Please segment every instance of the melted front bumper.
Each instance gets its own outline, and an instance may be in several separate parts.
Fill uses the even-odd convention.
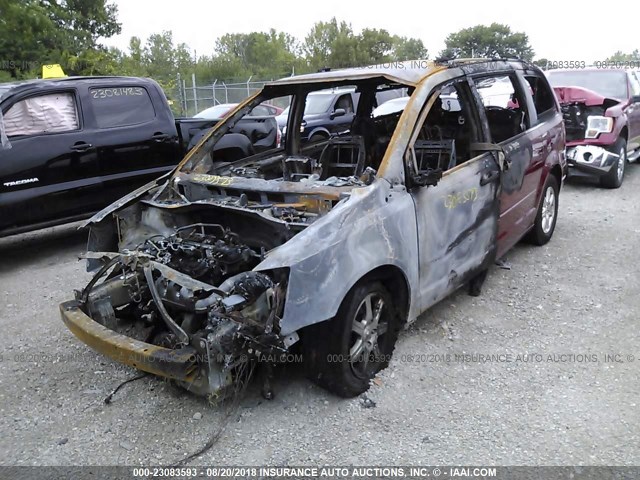
[[[105,327],[88,316],[80,307],[79,301],[68,301],[60,305],[62,320],[72,333],[83,342],[98,352],[118,362],[155,375],[187,383],[191,383],[196,380],[198,369],[196,362],[197,352],[193,347],[189,346],[174,350],[143,342],[118,333]]]

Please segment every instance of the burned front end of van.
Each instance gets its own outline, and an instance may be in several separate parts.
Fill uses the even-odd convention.
[[[299,134],[287,136],[286,146],[233,159],[219,156],[214,146],[252,108],[278,96],[294,97],[289,124],[296,133],[302,120],[306,94],[315,89],[342,88],[346,80],[338,76],[318,85],[296,81],[276,82],[241,106],[203,138],[171,175],[161,178],[119,200],[87,222],[90,229],[88,251],[85,256],[93,278],[84,288],[76,291],[75,298],[61,305],[62,318],[69,329],[87,345],[119,362],[171,380],[196,394],[217,398],[234,391],[258,366],[267,379],[274,364],[290,360],[295,344],[305,353],[323,343],[309,329],[334,320],[347,294],[363,278],[374,278],[399,300],[398,318],[408,316],[409,290],[417,283],[415,208],[400,180],[403,174],[402,156],[394,133],[402,115],[400,110],[379,118],[370,115],[381,99],[405,91],[412,83],[402,83],[395,77],[357,71],[353,85],[361,100],[351,128],[318,142],[301,142]],[[380,333],[374,327],[360,331],[352,362],[366,366]],[[393,152],[397,163],[392,167],[387,160]]]
[[[72,323],[83,313],[104,329],[105,342],[98,346],[99,350],[119,361],[149,372],[172,378],[198,394],[222,393],[231,386],[239,369],[249,361],[267,358],[273,363],[287,348],[286,340],[279,336],[277,317],[281,315],[287,279],[285,271],[265,273],[250,270],[262,259],[263,247],[250,247],[229,229],[220,224],[199,223],[172,228],[171,232],[152,234],[133,248],[116,253],[93,253],[88,256],[102,265],[91,282],[76,294],[76,300],[63,305],[63,317],[75,333],[79,326]]]
[[[92,225],[87,260],[95,274],[87,286],[76,292],[75,299],[61,306],[63,318],[68,327],[87,344],[118,361],[148,372],[172,379],[194,393],[204,395],[222,395],[247,373],[248,365],[260,362],[269,365],[279,362],[298,338],[294,332],[282,333],[281,324],[288,283],[289,267],[255,270],[265,259],[268,252],[285,243],[331,209],[340,199],[340,192],[332,187],[322,192],[272,191],[281,185],[266,185],[261,193],[245,188],[253,180],[200,174],[179,174],[164,185],[155,187],[139,201],[118,209]]]

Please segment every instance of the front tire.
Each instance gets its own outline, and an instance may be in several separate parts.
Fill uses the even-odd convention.
[[[541,246],[549,242],[554,232],[556,225],[559,201],[559,189],[558,182],[554,175],[549,174],[544,186],[541,200],[532,230],[527,234],[527,240],[536,245]]]
[[[336,316],[331,320],[315,326],[305,340],[305,359],[307,376],[320,386],[342,397],[348,398],[356,396],[366,391],[370,387],[369,383],[376,373],[388,366],[398,335],[401,323],[398,312],[393,305],[391,294],[379,281],[370,281],[358,285],[352,289],[343,302]]]
[[[626,150],[627,146],[625,138],[619,138],[614,145],[613,152],[619,156],[617,161],[608,173],[600,179],[601,186],[605,188],[615,189],[620,187],[623,182],[625,169],[627,162],[627,152]]]

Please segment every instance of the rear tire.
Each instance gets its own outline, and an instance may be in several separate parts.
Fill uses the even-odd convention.
[[[391,294],[379,281],[369,281],[356,285],[348,294],[335,317],[329,321],[311,327],[303,338],[304,344],[304,357],[307,376],[320,386],[339,396],[347,398],[354,397],[368,390],[371,378],[379,371],[388,366],[398,335],[401,323],[398,312],[393,306]]]
[[[605,176],[601,177],[600,182],[601,186],[605,188],[615,189],[620,187],[622,185],[627,162],[627,154],[626,150],[627,146],[625,138],[618,138],[612,149],[613,152],[619,155],[617,162]]]
[[[482,292],[482,288],[488,274],[488,269],[485,269],[473,277],[468,283],[468,294],[475,297],[480,296]]]
[[[557,220],[558,207],[559,203],[559,189],[558,182],[554,175],[549,174],[542,191],[542,196],[538,210],[532,230],[527,235],[526,240],[535,245],[541,246],[549,242],[554,232]]]

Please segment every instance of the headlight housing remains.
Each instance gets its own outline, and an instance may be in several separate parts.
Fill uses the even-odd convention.
[[[589,139],[597,138],[599,134],[604,133],[610,133],[613,129],[613,118],[601,116],[588,116],[587,121],[587,127],[585,137]]]

